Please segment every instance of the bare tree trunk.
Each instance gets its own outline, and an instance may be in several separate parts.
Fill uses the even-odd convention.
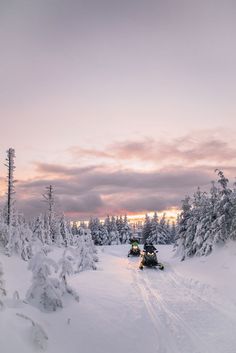
[[[8,162],[4,165],[7,167],[7,209],[6,220],[9,227],[12,223],[13,210],[14,200],[14,196],[15,192],[14,183],[15,183],[14,176],[15,164],[14,166],[15,151],[12,147],[7,150],[7,156],[6,161]]]
[[[43,195],[43,196],[46,201],[48,205],[48,219],[50,232],[50,236],[53,237],[52,230],[53,226],[54,214],[54,208],[55,204],[54,195],[53,187],[52,185],[48,185],[50,186],[46,187],[46,191]],[[52,240],[54,240],[53,238]]]

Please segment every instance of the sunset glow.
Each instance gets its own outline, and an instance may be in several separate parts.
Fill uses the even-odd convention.
[[[182,211],[180,210],[175,208],[171,208],[168,210],[164,210],[161,212],[157,212],[157,214],[159,218],[163,216],[164,215],[166,216],[166,220],[168,220],[171,222],[175,222],[179,213]],[[127,215],[128,220],[133,223],[140,222],[144,222],[146,214],[151,218],[153,217],[154,213],[155,212],[146,212],[148,213],[140,214]]]
[[[51,3],[32,2],[29,6],[24,1],[11,6],[3,5],[1,9],[1,32],[3,37],[0,60],[2,69],[0,114],[2,134],[0,143],[2,162],[0,170],[2,203],[4,202],[6,169],[3,165],[6,151],[10,146],[16,149],[16,186],[17,206],[28,217],[45,211],[40,197],[48,183],[54,186],[58,209],[74,220],[86,220],[93,216],[103,218],[108,214],[128,214],[130,219],[142,219],[145,213],[152,214],[155,210],[173,220],[181,207],[181,201],[186,194],[192,194],[196,188],[209,189],[216,168],[223,168],[227,177],[234,178],[236,173],[235,112],[235,88],[232,83],[235,78],[236,47],[233,34],[236,28],[235,19],[230,8],[222,10],[209,2],[123,1],[61,1]]]

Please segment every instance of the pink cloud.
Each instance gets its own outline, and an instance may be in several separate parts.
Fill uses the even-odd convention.
[[[118,142],[107,146],[105,150],[89,149],[90,150],[73,147],[73,154],[79,158],[83,157],[106,158],[112,159],[118,161],[127,160],[148,161],[158,165],[178,164],[180,165],[191,166],[209,164],[229,163],[236,160],[236,147],[232,146],[221,138],[213,136],[211,138],[197,135],[187,135],[180,138],[169,141],[165,141],[150,139],[146,139],[138,141],[130,141]]]
[[[170,141],[162,141],[151,139],[145,139],[138,141],[126,141],[109,145],[104,151],[79,148],[74,148],[69,151],[77,156],[79,163],[83,157],[94,157],[93,161],[94,165],[88,165],[88,162],[80,163],[76,166],[34,162],[38,176],[30,180],[20,181],[16,184],[17,197],[19,206],[28,214],[35,214],[43,211],[42,194],[46,186],[50,184],[54,186],[56,195],[61,208],[67,215],[72,215],[76,218],[87,218],[91,215],[103,216],[110,212],[114,214],[142,212],[157,210],[162,211],[167,208],[179,207],[182,199],[187,194],[192,194],[198,185],[205,190],[210,187],[210,181],[216,179],[214,171],[216,168],[223,169],[226,176],[232,180],[236,174],[235,160],[236,152],[234,145],[214,135],[208,141],[204,134],[200,135],[195,134]],[[154,164],[152,169],[132,169],[130,161],[137,160],[144,163],[150,161]],[[110,159],[106,164],[106,158]],[[122,164],[122,160],[128,163]]]

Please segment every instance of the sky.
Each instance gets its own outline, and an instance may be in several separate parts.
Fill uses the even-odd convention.
[[[54,186],[58,208],[74,219],[87,219],[90,215],[103,217],[107,214],[140,214],[154,210],[161,211],[180,207],[184,195],[193,193],[197,186],[206,189],[215,177],[214,168],[221,168],[233,181],[236,174],[236,149],[235,134],[236,92],[235,88],[236,76],[236,2],[232,0],[87,0],[0,0],[0,120],[1,124],[0,161],[1,202],[4,202],[5,179],[6,171],[4,164],[7,149],[12,146],[16,152],[16,195],[18,207],[28,216],[35,215],[44,210],[45,205],[42,201],[42,194],[49,183]]]

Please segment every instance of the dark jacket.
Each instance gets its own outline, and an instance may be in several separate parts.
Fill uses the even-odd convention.
[[[157,250],[155,246],[153,245],[148,244],[144,244],[144,251],[147,252],[151,252],[149,253],[154,252]]]

